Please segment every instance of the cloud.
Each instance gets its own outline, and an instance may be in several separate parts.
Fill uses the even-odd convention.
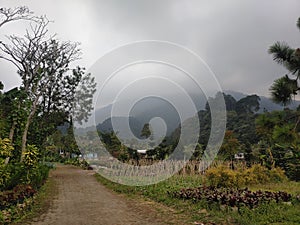
[[[251,93],[267,95],[270,83],[284,73],[284,69],[277,65],[267,53],[268,47],[276,41],[286,41],[295,47],[299,46],[299,32],[296,27],[296,21],[299,16],[300,1],[296,0],[283,1],[279,0],[267,0],[263,1],[255,0],[201,1],[173,0],[155,1],[139,0],[118,0],[103,1],[96,0],[84,1],[80,0],[50,1],[26,0],[21,3],[27,5],[38,14],[45,14],[56,22],[50,26],[52,32],[56,32],[62,40],[78,41],[82,43],[83,58],[79,63],[87,67],[91,66],[103,55],[111,49],[129,42],[147,39],[153,39],[169,41],[183,45],[199,54],[208,64],[218,77],[223,89],[229,89]],[[17,71],[1,62],[1,78],[8,88],[12,87],[14,82],[19,83],[11,74]],[[1,30],[1,39],[6,31],[19,33],[25,31],[21,24],[14,23],[6,26],[5,30]],[[3,6],[12,6],[19,5],[19,0],[4,0]]]

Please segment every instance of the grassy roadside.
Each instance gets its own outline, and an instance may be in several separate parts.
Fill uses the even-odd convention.
[[[40,188],[37,194],[35,195],[33,204],[31,206],[19,219],[16,220],[11,224],[14,225],[28,224],[33,221],[36,217],[37,218],[44,213],[49,209],[52,203],[54,196],[57,195],[57,186],[54,180],[51,176],[51,172],[50,170],[50,174],[47,180],[44,185]]]
[[[300,201],[293,201],[289,204],[279,204],[275,203],[267,204],[263,204],[254,209],[250,209],[245,207],[239,209],[228,207],[223,207],[216,204],[208,204],[203,201],[183,200],[175,198],[167,193],[189,187],[191,188],[200,186],[203,181],[201,176],[182,176],[176,175],[162,182],[153,185],[136,187],[134,186],[127,186],[114,183],[97,174],[95,175],[97,180],[104,185],[115,192],[124,194],[132,198],[141,198],[146,200],[149,199],[158,202],[175,210],[176,213],[184,215],[187,219],[186,224],[195,224],[199,223],[210,224],[241,224],[245,225],[262,224],[300,224]],[[257,185],[249,188],[252,190],[286,191],[294,196],[300,194],[300,183],[294,182],[286,182],[284,183],[262,185]]]

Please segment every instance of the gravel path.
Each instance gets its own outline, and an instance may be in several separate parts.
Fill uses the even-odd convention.
[[[57,169],[51,172],[51,176],[54,180],[57,186],[58,192],[53,201],[48,211],[44,214],[34,220],[31,224],[36,225],[52,224],[63,225],[128,225],[133,225],[137,224],[141,225],[156,224],[166,224],[159,218],[159,214],[155,208],[146,202],[141,202],[125,198],[112,192],[98,182],[97,182],[93,171],[86,171],[70,166],[58,166]]]

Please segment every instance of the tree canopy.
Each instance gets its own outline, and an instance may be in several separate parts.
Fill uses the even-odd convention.
[[[268,51],[273,56],[273,60],[287,69],[288,74],[278,79],[276,79],[270,89],[273,100],[278,103],[282,103],[283,105],[287,105],[292,100],[294,96],[298,94],[300,89],[299,83],[300,75],[300,48],[294,48],[290,47],[287,43],[283,42],[277,42],[271,46]],[[297,26],[300,31],[300,17],[297,22]]]

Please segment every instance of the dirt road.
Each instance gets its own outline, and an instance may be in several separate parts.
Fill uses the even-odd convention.
[[[57,169],[51,172],[51,179],[54,179],[58,189],[58,193],[54,198],[48,212],[35,219],[31,224],[36,225],[52,224],[63,225],[128,225],[133,225],[137,224],[141,225],[156,224],[167,224],[166,219],[168,218],[158,218],[161,216],[155,208],[149,204],[140,201],[128,199],[112,192],[100,184],[93,175],[94,171],[86,171],[70,166],[58,166]]]

